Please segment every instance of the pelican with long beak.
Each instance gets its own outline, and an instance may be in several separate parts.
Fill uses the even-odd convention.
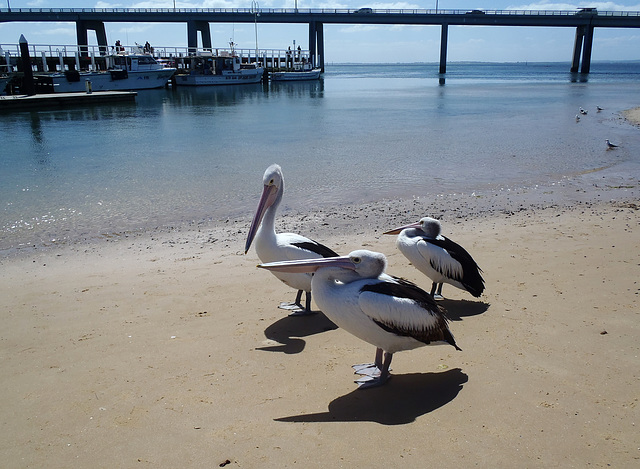
[[[441,235],[441,225],[438,220],[428,217],[424,217],[419,222],[407,225],[383,233],[389,235],[398,234],[396,245],[403,255],[422,273],[432,280],[431,295],[437,298],[441,298],[443,282],[467,291],[475,297],[480,297],[485,287],[480,268],[472,257],[463,247],[446,237]]]
[[[437,305],[431,295],[410,282],[384,274],[387,260],[383,254],[364,250],[356,250],[346,256],[329,258],[267,263],[257,266],[274,272],[299,273],[314,273],[311,283],[315,301],[327,317],[344,330],[376,347],[375,363],[367,365],[354,365],[355,373],[364,376],[356,381],[361,389],[382,385],[390,376],[389,369],[393,354],[398,351],[409,350],[427,345],[450,344],[460,351],[449,328],[444,309]]]
[[[245,246],[245,255],[255,239],[255,250],[262,263],[290,260],[310,259],[339,256],[333,250],[317,242],[300,235],[292,233],[275,233],[275,218],[277,209],[282,199],[284,188],[284,179],[279,165],[273,164],[266,169],[263,178],[263,191],[254,217],[251,224]],[[297,290],[297,295],[294,303],[281,303],[279,307],[291,311],[291,315],[300,315],[311,314],[311,273],[295,273],[273,272],[275,276],[287,285]],[[306,304],[302,307],[301,300],[302,292],[306,292]]]

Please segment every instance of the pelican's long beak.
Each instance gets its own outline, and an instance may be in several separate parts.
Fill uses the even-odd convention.
[[[324,267],[334,267],[355,270],[355,266],[350,257],[348,256],[342,256],[340,257],[322,258],[275,262],[263,264],[260,264],[256,267],[274,271],[293,273],[305,273],[314,272],[318,269]]]
[[[251,224],[245,246],[245,254],[247,253],[250,247],[260,225],[263,217],[266,211],[274,202],[277,196],[278,188],[273,185],[265,185],[255,214]]]
[[[409,224],[398,228],[393,229],[389,231],[382,233],[385,235],[394,235],[398,234],[403,230],[409,228],[421,228],[421,224],[420,222],[416,222],[416,223]]]

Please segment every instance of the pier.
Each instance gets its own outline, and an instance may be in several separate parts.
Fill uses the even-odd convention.
[[[267,72],[292,70],[295,63],[311,62],[311,55],[309,50],[217,48],[210,49],[179,47],[154,47],[151,55],[157,60],[177,69],[178,74],[187,73],[196,66],[198,58],[213,56],[237,56],[244,65],[259,61]],[[107,71],[116,51],[110,46],[105,53],[104,46],[84,45],[28,44],[28,52],[32,71],[39,73],[86,71]],[[0,44],[0,62],[2,69],[11,72],[19,71],[24,72],[21,56],[20,44]],[[120,54],[147,54],[141,45],[130,46],[122,44]]]
[[[153,9],[90,8],[1,8],[0,13],[0,22],[75,22],[78,45],[87,44],[89,31],[95,31],[98,45],[105,55],[108,47],[104,23],[109,22],[136,23],[181,22],[187,24],[187,55],[195,54],[199,47],[198,40],[199,35],[202,49],[212,49],[210,23],[255,23],[308,24],[310,61],[324,70],[325,63],[324,42],[324,24],[440,25],[441,29],[440,56],[440,73],[446,73],[446,64],[449,26],[529,26],[574,28],[576,32],[572,52],[571,71],[585,73],[590,72],[591,56],[595,28],[640,28],[640,12],[618,11],[597,11],[591,8],[569,11],[547,10],[475,10],[381,9],[362,8],[358,9],[269,9],[259,8],[219,9],[159,8]]]

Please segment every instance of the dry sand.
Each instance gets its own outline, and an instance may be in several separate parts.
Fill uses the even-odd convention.
[[[630,109],[622,112],[623,116],[632,123],[637,126],[640,126],[640,107]]]
[[[394,237],[379,235],[384,230],[429,214],[442,218],[446,234],[467,248],[484,270],[488,289],[480,300],[446,285],[444,300],[461,353],[445,345],[395,354],[392,380],[382,388],[356,391],[350,364],[372,360],[375,348],[334,327],[322,314],[300,318],[287,317],[276,305],[296,294],[267,272],[254,268],[258,260],[253,251],[241,253],[250,217],[213,226],[194,226],[21,253],[0,260],[2,306],[0,415],[3,468],[219,467],[256,468],[309,467],[636,467],[640,459],[640,333],[639,282],[640,249],[638,179],[591,174],[551,187],[492,194],[450,195],[431,200],[388,201],[308,215],[282,214],[277,225],[310,235],[343,253],[363,247],[388,254],[391,273],[409,278],[428,288],[430,284],[395,250]]]

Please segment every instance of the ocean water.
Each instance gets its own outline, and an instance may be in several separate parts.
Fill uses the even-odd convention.
[[[640,131],[619,118],[622,110],[640,106],[640,62],[626,63],[593,63],[589,77],[568,73],[569,64],[449,64],[444,84],[435,64],[328,65],[323,79],[317,82],[151,90],[139,92],[136,103],[0,114],[0,254],[19,247],[67,242],[124,232],[210,219],[217,220],[252,214],[261,191],[262,173],[274,161],[281,165],[287,182],[283,209],[300,209],[371,201],[389,197],[410,197],[455,192],[490,191],[503,187],[544,183],[584,172],[640,161]],[[605,138],[622,145],[615,151],[606,151]],[[581,106],[589,112],[576,123],[575,116]]]

